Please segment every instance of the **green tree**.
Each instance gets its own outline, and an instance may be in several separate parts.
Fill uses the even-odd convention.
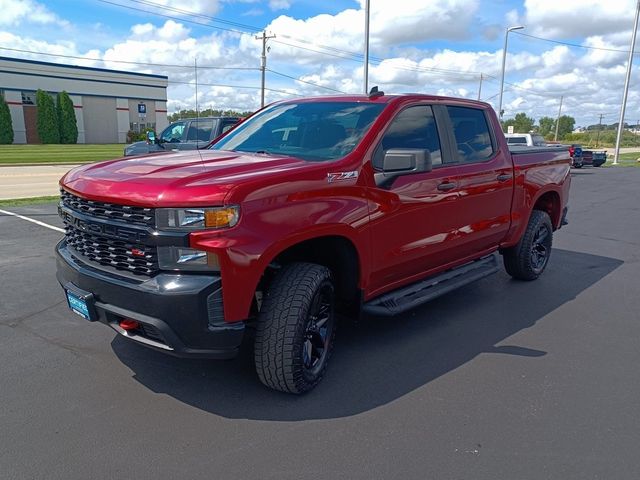
[[[514,126],[514,133],[529,133],[533,129],[535,121],[534,119],[529,117],[524,113],[519,113],[515,115],[515,118],[507,120],[503,123],[503,128],[506,132],[509,126]]]
[[[558,135],[558,139],[564,139],[567,135],[572,133],[574,129],[575,125],[575,120],[572,116],[564,115],[560,117],[559,122]],[[554,123],[554,134],[555,132],[555,122]]]
[[[207,108],[209,109],[202,110],[197,113],[194,109],[183,110],[174,113],[168,116],[168,121],[173,122],[185,118],[194,118],[197,116],[203,117],[216,116],[226,116],[245,117],[253,113],[252,111],[246,111],[242,112],[234,110],[226,110]]]
[[[555,124],[554,119],[550,117],[544,116],[539,119],[539,133],[543,136],[547,136],[553,129]]]
[[[78,135],[77,121],[72,100],[66,91],[64,91],[57,94],[57,112],[60,142],[61,144],[76,144]]]
[[[60,142],[60,138],[56,110],[54,102],[51,96],[46,92],[39,89],[36,94],[36,101],[38,109],[37,114],[37,129],[41,142],[45,144],[56,144]]]
[[[11,116],[10,113],[9,108],[3,96],[0,94],[0,144],[12,144],[14,139],[14,135]]]

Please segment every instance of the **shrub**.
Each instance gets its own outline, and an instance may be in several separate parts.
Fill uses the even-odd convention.
[[[60,143],[60,139],[57,114],[54,102],[51,96],[46,92],[39,89],[36,94],[36,101],[38,109],[37,114],[37,129],[40,139],[43,144],[55,144]]]
[[[3,96],[0,94],[0,144],[12,144],[14,139],[14,135],[11,116],[10,113],[9,108]]]
[[[78,133],[77,122],[72,100],[66,91],[64,91],[57,94],[57,112],[60,142],[61,144],[77,144]]]

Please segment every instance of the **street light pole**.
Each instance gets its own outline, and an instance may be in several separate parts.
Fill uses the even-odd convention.
[[[613,164],[618,165],[620,146],[624,129],[624,120],[629,87],[635,44],[636,40],[636,36],[640,14],[640,0],[638,0],[637,4],[634,24],[629,54],[626,76],[624,90],[617,135]]]
[[[369,53],[369,34],[370,12],[370,0],[366,0],[365,7],[365,41],[364,64],[364,94],[366,95],[369,93],[368,84]]]
[[[504,86],[505,76],[506,58],[508,42],[508,38],[509,32],[516,30],[524,29],[524,26],[513,26],[506,29],[505,40],[503,52],[502,65],[501,83],[499,101],[498,109],[498,113],[500,120],[502,120],[503,114],[502,110]]]

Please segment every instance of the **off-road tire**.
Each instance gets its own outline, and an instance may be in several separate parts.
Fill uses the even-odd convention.
[[[516,279],[529,281],[537,279],[543,272],[547,265],[551,252],[552,238],[553,230],[551,220],[549,216],[546,212],[538,210],[533,210],[526,229],[521,239],[517,245],[503,251],[503,260],[506,271],[509,275]],[[544,240],[544,246],[546,250],[546,255],[544,261],[541,265],[536,265],[536,255],[533,251],[538,236],[541,232],[541,228],[547,231],[547,236]]]
[[[308,263],[293,263],[283,267],[274,278],[266,293],[259,314],[254,347],[254,357],[257,374],[263,384],[273,389],[287,393],[300,394],[313,389],[321,380],[326,370],[333,346],[335,334],[335,292],[330,270],[324,266]],[[310,314],[310,310],[317,307],[316,300],[330,296],[329,328],[324,339],[328,344],[321,364],[316,363],[313,370],[304,365],[309,355],[305,351],[310,327],[314,317]]]

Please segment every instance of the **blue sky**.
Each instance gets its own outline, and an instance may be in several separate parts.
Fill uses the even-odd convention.
[[[261,28],[277,36],[269,42],[267,85],[267,101],[298,95],[325,94],[333,92],[359,92],[362,88],[363,10],[364,0],[342,0],[326,2],[307,0],[106,0],[93,0],[0,0],[0,46],[26,51],[0,50],[0,55],[120,69],[128,69],[170,75],[169,110],[195,106],[193,61],[204,67],[227,67],[199,71],[199,105],[251,110],[259,106],[259,67],[260,44],[252,35]],[[627,50],[631,33],[634,0],[495,0],[371,0],[371,50],[370,83],[392,92],[413,91],[476,98],[483,74],[482,99],[494,103],[497,99],[504,33],[509,25],[523,24],[527,35],[594,48],[582,48],[510,34],[504,107],[506,118],[522,110],[536,118],[556,115],[561,94],[565,97],[565,113],[575,116],[579,124],[594,123],[601,112],[613,124],[620,104]],[[628,110],[634,124],[640,105],[638,88],[632,88]],[[158,63],[154,66],[119,63],[124,62]],[[635,69],[633,87],[640,82]],[[183,68],[162,66],[180,64]]]

